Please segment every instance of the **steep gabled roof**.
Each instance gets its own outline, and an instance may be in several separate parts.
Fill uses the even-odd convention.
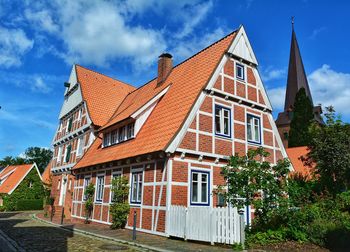
[[[42,180],[44,184],[48,185],[51,184],[52,180],[51,182],[51,171],[53,160],[51,159],[49,163],[45,169],[41,176],[42,176]]]
[[[287,87],[285,99],[285,104],[284,111],[287,111],[289,108],[294,106],[295,99],[296,95],[300,88],[304,88],[307,95],[312,103],[313,103],[311,94],[306,75],[304,67],[299,48],[295,32],[293,26],[292,33],[290,53],[288,73],[287,83]]]
[[[128,95],[114,114],[112,118],[103,128],[107,127],[130,116],[152,98],[170,85],[169,89],[166,93],[160,100],[139,132],[136,138],[107,148],[101,148],[101,139],[97,138],[81,160],[75,165],[75,169],[79,168],[121,159],[152,152],[165,150],[169,143],[182,127],[183,123],[190,112],[201,91],[205,88],[217,66],[233,41],[237,32],[235,31],[199,52],[173,68],[167,79],[163,82],[161,86],[157,86],[157,78],[151,81]]]
[[[36,169],[40,178],[41,178],[40,174],[35,164],[25,164],[23,165],[14,165],[6,167],[0,174],[0,180],[4,180],[2,184],[1,182],[0,189],[0,193],[6,193],[11,194],[17,187],[22,181],[29,172],[34,168]]]
[[[135,90],[135,87],[112,78],[88,69],[83,67],[79,65],[76,65],[76,69],[77,79],[81,86],[82,96],[85,101],[87,105],[88,112],[93,124],[100,126],[104,125],[113,114],[115,110],[122,102],[127,95],[131,92]]]

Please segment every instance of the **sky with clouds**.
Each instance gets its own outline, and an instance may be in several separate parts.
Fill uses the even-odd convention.
[[[50,1],[8,0],[0,0],[0,158],[9,155],[18,155],[31,146],[49,147],[58,123],[58,116],[63,99],[64,88],[63,83],[68,79],[73,62],[77,63],[139,87],[155,76],[157,69],[157,57],[163,52],[170,52],[174,57],[175,65],[243,24],[259,61],[259,69],[275,111],[274,115],[283,108],[291,34],[290,16],[295,16],[295,28],[314,102],[325,106],[334,105],[345,121],[350,122],[350,59],[349,35],[344,28],[350,25],[348,14],[350,10],[350,1],[304,0],[276,1],[240,0],[223,1],[215,0],[121,0],[117,1],[91,0],[54,0]]]

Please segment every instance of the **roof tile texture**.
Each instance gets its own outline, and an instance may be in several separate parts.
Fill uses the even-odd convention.
[[[13,173],[7,177],[7,178],[0,186],[0,193],[8,193],[12,191],[16,186],[24,177],[29,171],[33,166],[33,164],[27,164],[23,165],[15,165],[6,167],[0,174],[0,178],[1,178],[7,174],[11,173],[12,170],[14,172]]]
[[[104,75],[85,68],[78,65],[76,65],[76,71],[79,84],[80,82],[82,93],[83,99],[86,101],[89,114],[92,121],[95,125],[101,126],[105,124],[112,115],[117,107],[121,104],[125,97],[131,92],[135,90],[135,87],[132,86]]]
[[[176,134],[180,129],[201,91],[209,81],[219,62],[223,55],[228,49],[237,33],[233,32],[224,38],[196,54],[187,60],[173,68],[167,79],[158,88],[156,78],[128,95],[116,111],[109,122],[103,127],[105,128],[128,117],[144,105],[149,100],[168,86],[171,85],[167,92],[158,103],[141,129],[135,139],[130,140],[120,144],[102,149],[101,146],[101,139],[97,138],[81,160],[75,165],[75,169],[121,159],[158,151],[165,150],[168,145]]]

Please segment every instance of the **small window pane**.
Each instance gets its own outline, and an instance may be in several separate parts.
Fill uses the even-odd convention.
[[[193,182],[192,189],[192,202],[198,202],[198,184],[197,182]]]
[[[201,194],[201,201],[202,203],[206,203],[207,201],[207,183],[202,183]]]
[[[215,129],[216,133],[220,133],[221,129],[220,116],[220,111],[221,111],[219,107],[216,107],[215,112]]]

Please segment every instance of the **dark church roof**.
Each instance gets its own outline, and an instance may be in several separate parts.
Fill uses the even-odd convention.
[[[313,104],[312,98],[307,79],[305,71],[300,52],[295,32],[293,26],[292,33],[290,53],[288,73],[287,86],[285,101],[284,111],[286,111],[290,108],[293,107],[296,95],[299,89],[303,87],[312,104]]]
[[[313,107],[313,101],[303,63],[294,28],[294,24],[292,22],[292,34],[290,51],[289,66],[288,71],[287,86],[285,98],[285,102],[284,111],[278,114],[278,117],[276,121],[277,126],[288,125],[290,124],[292,117],[292,111],[294,104],[296,95],[300,88],[304,88],[307,95],[311,102]],[[320,106],[315,106],[314,111],[315,119],[318,123],[323,124],[323,121],[320,115],[322,111]]]

